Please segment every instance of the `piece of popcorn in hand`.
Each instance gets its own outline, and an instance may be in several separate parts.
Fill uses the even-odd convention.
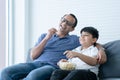
[[[59,65],[60,69],[65,70],[74,70],[75,68],[75,64],[72,63],[68,61],[66,62],[59,62]]]

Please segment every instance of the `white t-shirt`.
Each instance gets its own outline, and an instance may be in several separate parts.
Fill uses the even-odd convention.
[[[93,72],[97,75],[98,73],[98,69],[99,65],[93,66],[89,65],[80,59],[81,58],[76,57],[68,60],[76,65],[76,68],[74,69],[88,69]],[[81,54],[87,55],[88,56],[93,57],[97,56],[98,52],[98,50],[95,46],[91,46],[86,49],[81,50],[81,46],[79,47],[75,48],[77,49],[72,50]]]

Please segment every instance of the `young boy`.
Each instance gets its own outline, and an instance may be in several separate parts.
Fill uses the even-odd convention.
[[[50,80],[97,80],[98,68],[99,67],[96,57],[97,59],[98,51],[98,50],[96,46],[95,47],[98,37],[99,37],[99,33],[98,33],[97,29],[96,29],[92,27],[86,27],[82,29],[80,33],[81,33],[81,38],[80,36],[79,41],[81,45],[82,46],[80,46],[75,49],[71,51],[67,50],[69,51],[65,51],[66,57],[69,59],[67,60],[63,59],[59,61],[59,63],[66,62],[70,62],[74,64],[75,64],[75,70],[65,70],[59,69],[54,71],[52,75]]]

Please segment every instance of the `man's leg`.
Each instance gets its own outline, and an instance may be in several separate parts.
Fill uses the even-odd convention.
[[[34,63],[19,63],[21,64],[12,65],[14,66],[6,67],[6,68],[2,70],[1,75],[1,79],[4,80],[18,80],[26,76],[29,72],[35,68],[36,67],[32,64]]]
[[[95,74],[89,70],[74,70],[70,72],[63,80],[97,80],[96,74]]]
[[[50,80],[49,79],[52,73],[55,69],[53,66],[49,65],[44,65],[44,66],[37,68],[31,71],[26,77],[26,78],[23,79],[26,80],[48,80],[46,79]]]
[[[1,80],[1,70],[0,72],[0,80]]]

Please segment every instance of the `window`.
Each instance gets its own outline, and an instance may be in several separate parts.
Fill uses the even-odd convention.
[[[24,55],[25,51],[24,53],[25,48],[24,44],[25,40],[24,41],[25,37],[25,1],[23,0],[8,0],[8,17],[7,15],[8,19],[8,23],[7,30],[8,28],[7,32],[8,30],[7,35],[7,42],[6,40],[7,44],[7,53],[6,53],[7,55],[6,58],[7,56],[6,60],[7,58],[6,62],[7,66],[10,65],[15,64],[20,62],[24,62]]]

